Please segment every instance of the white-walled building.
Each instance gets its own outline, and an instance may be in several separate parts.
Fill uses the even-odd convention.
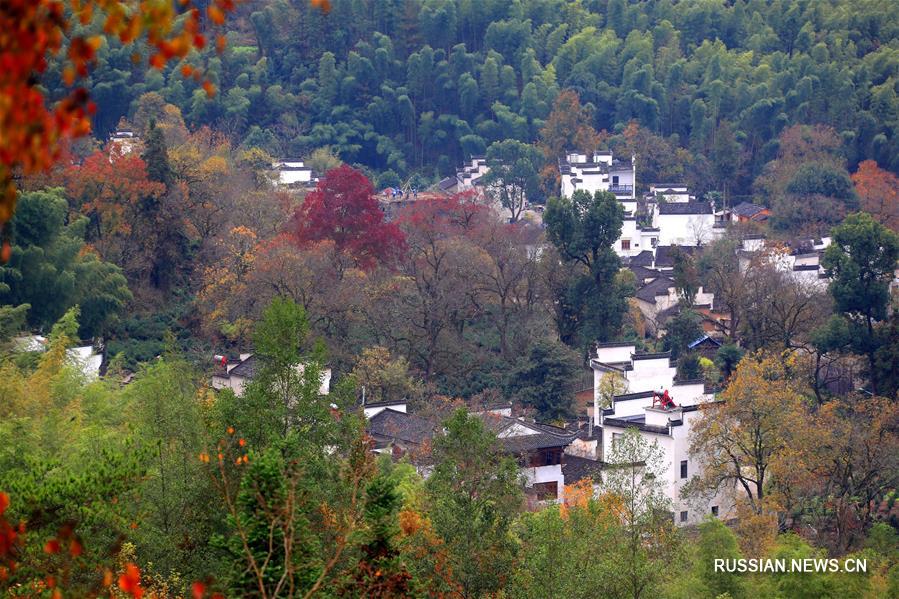
[[[110,144],[116,148],[120,154],[124,156],[133,152],[138,151],[142,148],[141,138],[131,129],[117,129],[109,138]]]
[[[504,451],[516,457],[519,463],[526,487],[538,501],[556,501],[563,498],[565,479],[562,467],[565,460],[565,448],[575,440],[576,435],[564,429],[505,416],[492,412],[482,412],[478,414],[496,435]]]
[[[314,175],[311,167],[305,166],[303,161],[280,161],[272,163],[272,168],[274,175],[274,181],[276,185],[287,187],[305,187],[310,186],[316,183],[317,179]]]
[[[690,453],[690,435],[693,424],[699,416],[699,407],[704,403],[715,401],[711,394],[706,394],[703,381],[676,381],[676,367],[671,364],[670,353],[638,354],[634,344],[598,344],[595,358],[591,360],[594,376],[593,428],[601,429],[599,459],[605,461],[611,456],[617,438],[631,428],[636,429],[647,443],[657,443],[664,455],[662,474],[665,495],[670,499],[675,522],[679,525],[692,525],[700,523],[709,515],[720,518],[731,518],[734,511],[734,497],[728,490],[723,490],[711,497],[681,498],[681,489],[692,477],[701,473],[701,464]],[[621,377],[627,392],[614,396],[610,406],[601,406],[600,382],[606,373],[614,373]],[[654,394],[661,395],[666,389],[677,406],[665,409],[654,403]]]
[[[693,199],[688,190],[687,186],[683,184],[663,183],[655,183],[649,185],[649,193],[646,199],[655,200],[661,199],[667,202],[674,203],[682,203],[691,201]]]
[[[237,397],[241,397],[249,383],[256,374],[258,367],[258,361],[252,353],[240,354],[240,359],[232,364],[225,359],[218,358],[219,370],[212,376],[212,388],[217,389],[231,389]],[[329,392],[332,373],[330,368],[324,368],[321,373],[321,383],[319,393],[326,396]],[[295,367],[298,373],[302,374],[305,369],[305,364],[299,364]]]
[[[716,237],[715,218],[710,202],[702,201],[690,201],[686,202],[666,202],[657,204],[652,210],[652,225],[659,229],[658,245],[699,246],[706,245]]]
[[[641,226],[635,216],[625,216],[622,225],[622,231],[620,237],[614,244],[613,248],[618,255],[622,257],[628,257],[635,256],[646,250],[652,251],[658,244],[661,231],[659,228],[647,226]]]
[[[610,191],[625,205],[625,211],[632,214],[636,209],[635,185],[636,181],[636,159],[632,156],[627,162],[614,159],[612,152],[602,151],[594,152],[592,156],[576,151],[569,151],[559,162],[562,196],[569,197],[577,190],[583,190],[592,195],[597,191]]]
[[[67,365],[73,368],[83,376],[85,382],[93,382],[100,378],[104,360],[102,348],[98,351],[91,345],[71,347],[66,349],[66,357]],[[48,349],[49,340],[45,337],[40,335],[27,335],[14,338],[12,343],[14,352],[31,353],[42,353]]]
[[[456,173],[456,191],[469,191],[482,184],[482,178],[489,172],[486,157],[482,156],[472,156],[469,163],[463,166],[461,170]]]

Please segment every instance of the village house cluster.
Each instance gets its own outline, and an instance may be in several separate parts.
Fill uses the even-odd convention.
[[[647,443],[657,445],[663,456],[660,481],[671,506],[671,516],[678,525],[694,525],[709,516],[723,519],[734,518],[734,488],[723,488],[711,496],[684,496],[683,486],[702,472],[702,458],[690,453],[691,431],[703,404],[719,401],[702,380],[681,380],[670,352],[654,353],[641,352],[635,342],[595,344],[588,363],[593,378],[576,397],[578,416],[563,427],[536,422],[517,414],[511,404],[470,408],[497,437],[502,449],[517,460],[532,505],[563,500],[566,486],[585,481],[601,492],[604,472],[613,467],[644,468],[643,464],[618,464],[613,461],[616,442],[629,429],[635,429]],[[625,215],[620,236],[613,248],[636,281],[635,303],[645,319],[648,336],[662,337],[667,323],[684,307],[673,276],[679,256],[697,258],[708,244],[721,237],[729,227],[762,222],[769,216],[767,208],[744,202],[732,207],[717,207],[709,200],[696,198],[683,183],[649,183],[647,194],[637,194],[637,159],[618,160],[609,152],[569,152],[559,160],[560,194],[611,192],[621,204]],[[405,399],[365,403],[364,396],[357,407],[364,416],[376,452],[410,460],[425,477],[430,471],[428,448],[434,436],[443,433],[437,417],[413,412]],[[753,260],[764,260],[809,285],[827,285],[820,259],[830,239],[805,239],[776,245],[745,226],[736,252],[744,270]],[[485,175],[490,171],[485,157],[477,156],[459,170],[456,176],[442,180],[434,189],[390,194],[380,199],[388,216],[394,206],[470,190],[490,202],[490,190],[485,187]],[[690,344],[690,350],[713,356],[728,328],[727,315],[717,308],[713,292],[698,287],[690,308],[702,316],[704,334]],[[255,359],[250,353],[234,357],[216,356],[217,370],[211,382],[215,389],[229,388],[240,396],[257,369]],[[301,163],[281,162],[272,165],[279,185],[292,189],[314,184],[315,174]],[[328,394],[331,372],[323,372],[321,394]]]

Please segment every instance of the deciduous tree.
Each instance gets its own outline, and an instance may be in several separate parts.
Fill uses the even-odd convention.
[[[370,268],[379,263],[391,263],[396,260],[404,245],[402,233],[396,224],[385,222],[383,213],[374,197],[374,190],[368,179],[359,171],[347,165],[343,165],[327,172],[318,184],[316,190],[308,194],[294,216],[293,225],[297,241],[301,246],[324,240],[333,240],[339,251],[347,253],[360,267]]]
[[[692,479],[688,486],[688,492],[710,492],[725,488],[736,489],[754,512],[760,515],[771,508],[766,501],[771,485],[774,464],[789,444],[792,433],[804,413],[805,407],[795,372],[795,360],[787,355],[765,355],[760,353],[742,358],[727,387],[718,397],[720,401],[702,405],[701,416],[694,425],[690,449],[691,456],[703,463],[702,477]]]
[[[889,171],[881,169],[874,160],[865,160],[859,164],[858,169],[852,176],[856,192],[860,198],[861,208],[872,215],[882,224],[889,227],[895,232],[899,233],[899,177]]]
[[[189,0],[177,11],[173,5],[157,5],[149,11],[129,0],[98,1],[18,0],[6,4],[0,12],[0,27],[9,33],[0,43],[0,54],[7,66],[0,75],[0,85],[7,100],[2,109],[3,139],[0,149],[0,180],[4,189],[0,203],[0,226],[11,218],[16,198],[12,175],[18,168],[29,174],[49,169],[59,157],[66,141],[90,132],[90,118],[96,108],[83,87],[77,87],[52,108],[47,107],[39,76],[47,70],[47,56],[57,55],[64,47],[65,36],[76,22],[85,27],[95,18],[102,23],[105,35],[126,45],[142,38],[151,53],[149,65],[160,70],[173,58],[184,59],[194,48],[203,48],[208,42],[202,24],[203,16],[199,7]],[[69,36],[63,80],[69,88],[79,79],[86,78],[104,41],[104,35],[87,36],[79,32]],[[231,0],[217,0],[206,5],[206,15],[214,26],[224,23],[225,12],[233,8]],[[187,77],[196,72],[186,64],[181,71]],[[179,27],[172,27],[178,15],[182,15]],[[210,94],[215,90],[208,80],[205,85]],[[224,49],[224,37],[220,36],[220,47]]]

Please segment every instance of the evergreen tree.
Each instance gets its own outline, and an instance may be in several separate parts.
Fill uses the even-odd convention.
[[[533,345],[527,357],[523,358],[511,376],[508,386],[509,393],[524,405],[536,410],[538,417],[544,420],[551,420],[571,415],[575,381],[578,379],[579,361],[576,354],[561,344],[547,340],[541,340]]]
[[[164,134],[161,128],[157,127],[155,121],[151,120],[149,130],[145,142],[145,149],[141,157],[147,165],[147,174],[149,179],[163,184],[167,187],[172,183],[172,173],[168,157],[168,151]]]
[[[626,298],[632,291],[625,280],[617,276],[620,266],[620,260],[611,247],[620,235],[624,213],[622,207],[613,194],[599,191],[592,197],[580,189],[570,198],[554,198],[549,201],[544,217],[549,238],[558,250],[563,260],[573,266],[573,274],[563,293],[562,303],[571,311],[570,320],[576,324],[574,330],[563,336],[563,341],[570,345],[585,348],[595,341],[608,341],[618,334],[627,307]]]

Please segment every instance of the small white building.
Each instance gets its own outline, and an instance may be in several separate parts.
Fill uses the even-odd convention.
[[[123,156],[131,153],[141,148],[141,139],[132,129],[118,129],[109,137],[109,143],[116,148],[119,153]]]
[[[482,178],[490,171],[485,156],[472,156],[469,163],[463,166],[461,170],[456,173],[456,183],[455,190],[460,192],[465,191],[469,191],[480,185],[483,185]]]
[[[657,443],[664,455],[663,481],[665,494],[671,503],[675,523],[679,525],[693,525],[701,523],[707,516],[730,519],[734,512],[734,496],[726,489],[710,497],[681,498],[681,490],[692,477],[701,473],[701,464],[690,456],[690,433],[702,404],[714,401],[714,396],[706,393],[703,381],[677,381],[675,367],[670,360],[670,353],[636,354],[634,344],[603,344],[596,347],[596,358],[591,360],[595,383],[593,418],[593,427],[601,430],[600,460],[607,460],[611,455],[615,441],[629,429],[636,429],[647,443]],[[613,396],[612,405],[604,408],[600,405],[600,381],[606,372],[614,372],[623,377],[628,392]],[[654,396],[662,394],[666,389],[677,406],[665,409],[654,402]]]
[[[67,365],[73,368],[83,376],[85,382],[92,382],[99,379],[104,359],[102,351],[96,351],[92,345],[83,345],[66,349]],[[48,339],[40,335],[27,335],[13,338],[13,351],[27,353],[33,352],[42,353],[48,349]]]
[[[649,194],[646,198],[657,201],[661,199],[666,202],[673,203],[683,203],[691,201],[693,198],[689,193],[687,186],[683,184],[663,183],[655,183],[649,185]]]
[[[214,389],[231,389],[238,398],[243,395],[247,385],[257,373],[258,362],[254,355],[249,353],[240,355],[240,359],[232,363],[217,356],[217,362],[220,368],[213,375],[211,383]],[[326,396],[329,392],[332,373],[330,368],[323,368],[321,375],[321,383],[319,393]],[[299,364],[295,367],[298,373],[302,374],[305,369],[305,364]]]
[[[314,175],[311,167],[305,166],[303,161],[277,161],[272,164],[273,178],[276,185],[286,187],[307,187],[315,184],[318,180]]]
[[[652,220],[653,227],[659,228],[658,245],[699,246],[706,245],[718,235],[720,230],[715,229],[715,217],[710,203],[703,201],[688,201],[686,202],[665,202],[657,204],[653,209]]]
[[[496,435],[504,451],[516,457],[519,463],[524,480],[526,489],[539,501],[555,502],[561,499],[564,493],[565,479],[563,471],[563,464],[566,458],[565,450],[576,438],[576,434],[557,427],[527,421],[502,415],[494,412],[481,412],[477,414]]]

